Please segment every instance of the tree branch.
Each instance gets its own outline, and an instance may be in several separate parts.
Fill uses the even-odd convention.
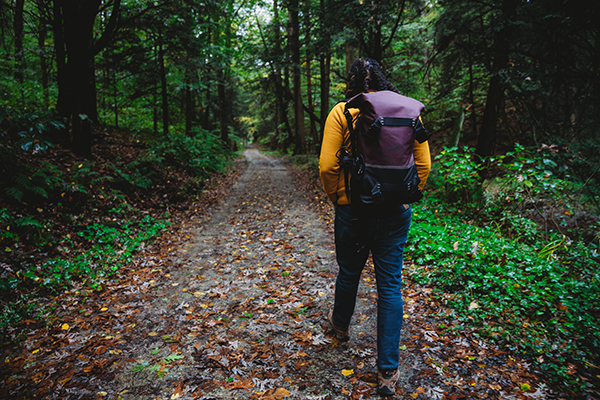
[[[106,47],[112,38],[114,32],[120,15],[120,8],[121,0],[115,0],[112,11],[111,15],[106,28],[102,35],[93,45],[91,49],[92,56],[97,55],[100,51]]]

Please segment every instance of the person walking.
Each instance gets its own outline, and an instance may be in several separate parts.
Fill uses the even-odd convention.
[[[376,276],[378,298],[377,317],[377,345],[378,393],[383,396],[393,396],[399,375],[399,346],[403,315],[403,304],[401,292],[401,279],[403,252],[411,221],[412,210],[409,204],[389,204],[361,207],[360,224],[352,213],[350,197],[346,190],[345,174],[339,155],[341,150],[350,146],[350,136],[347,119],[344,114],[345,102],[339,102],[330,112],[326,121],[319,163],[320,175],[324,190],[335,206],[335,236],[336,256],[339,269],[336,281],[334,306],[328,311],[327,320],[338,340],[344,342],[349,340],[349,327],[354,311],[360,277],[370,252],[373,260]],[[349,70],[347,95],[348,99],[358,94],[386,90],[399,93],[398,89],[386,79],[378,62],[368,58],[362,58],[355,61]],[[431,167],[431,162],[428,142],[419,143],[415,140],[414,159],[420,181],[419,188],[423,189]],[[359,109],[351,109],[352,119],[356,118]]]

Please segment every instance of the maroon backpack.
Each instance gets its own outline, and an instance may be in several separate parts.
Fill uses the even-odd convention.
[[[415,165],[413,152],[415,139],[420,143],[427,140],[428,136],[418,116],[425,106],[418,101],[391,91],[379,91],[370,93],[361,93],[348,100],[345,107],[345,112],[350,132],[351,148],[342,151],[342,163],[345,171],[346,191],[353,205],[409,204],[421,199],[424,195],[418,187],[420,182]],[[354,121],[349,111],[352,108],[358,108],[360,112]],[[347,176],[351,171],[350,183]]]

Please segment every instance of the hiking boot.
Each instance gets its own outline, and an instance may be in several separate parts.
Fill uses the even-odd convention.
[[[335,335],[339,342],[347,342],[349,339],[349,329],[348,327],[344,328],[338,326],[333,323],[333,306],[329,311],[327,318],[328,321]]]
[[[395,389],[397,381],[399,377],[399,368],[392,370],[380,370],[378,367],[378,375],[377,373],[378,385],[377,390],[379,395],[384,396],[391,396],[395,394]]]

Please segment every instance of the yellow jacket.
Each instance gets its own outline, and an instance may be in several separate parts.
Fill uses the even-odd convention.
[[[350,145],[350,138],[349,131],[344,111],[345,103],[340,101],[331,111],[326,121],[319,165],[321,180],[325,191],[329,198],[334,204],[341,205],[349,204],[350,202],[345,193],[345,180],[343,168],[340,163],[339,152],[342,147]],[[415,163],[420,180],[419,188],[422,190],[425,184],[431,168],[431,160],[428,142],[419,143],[415,140],[414,153]],[[351,115],[355,118],[359,111],[358,109],[350,109]]]

